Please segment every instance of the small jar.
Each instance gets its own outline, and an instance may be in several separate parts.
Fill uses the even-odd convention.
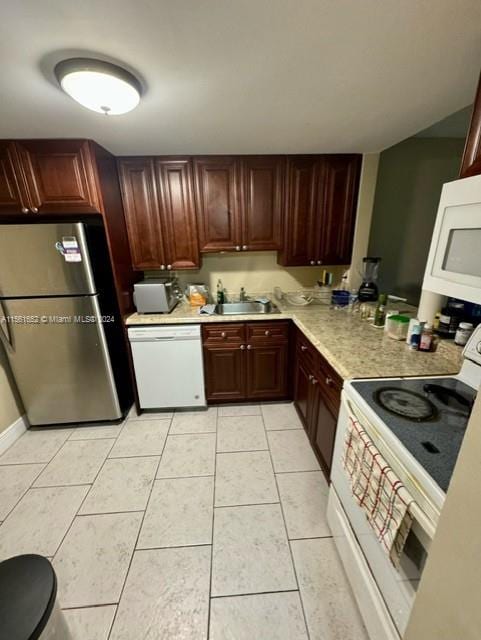
[[[465,346],[469,339],[472,333],[474,328],[472,323],[465,322],[461,322],[458,327],[455,336],[454,340],[455,344],[461,346]]]

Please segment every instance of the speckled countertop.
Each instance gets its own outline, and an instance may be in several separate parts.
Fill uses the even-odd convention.
[[[192,308],[183,301],[169,314],[141,314],[135,313],[127,317],[125,321],[128,326],[143,325],[257,321],[271,321],[283,319],[291,319],[335,369],[343,379],[412,376],[422,376],[451,375],[458,373],[462,363],[461,348],[448,341],[441,341],[435,354],[411,351],[404,341],[396,341],[386,336],[383,330],[371,326],[368,322],[359,320],[359,314],[351,314],[343,310],[334,310],[322,305],[312,305],[306,308],[288,308],[276,302],[281,309],[281,313],[266,315],[255,315],[215,316],[199,315],[197,308]]]

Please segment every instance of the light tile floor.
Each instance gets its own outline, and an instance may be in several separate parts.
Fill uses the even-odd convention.
[[[207,410],[148,413],[137,416],[133,410],[123,425],[28,431],[0,459],[0,559],[24,552],[42,553],[52,559],[59,580],[59,598],[75,640],[367,640],[367,635],[334,546],[326,520],[327,486],[292,403],[212,407]]]

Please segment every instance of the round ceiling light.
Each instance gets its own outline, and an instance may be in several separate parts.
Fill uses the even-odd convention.
[[[72,58],[59,62],[55,67],[54,72],[61,87],[71,97],[85,107],[98,113],[109,115],[117,115],[129,112],[139,104],[141,92],[141,85],[137,78],[125,69],[114,64],[95,59],[83,58]]]

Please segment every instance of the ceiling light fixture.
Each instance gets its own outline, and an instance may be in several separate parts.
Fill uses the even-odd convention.
[[[61,88],[71,97],[85,107],[93,111],[107,115],[117,115],[129,112],[139,104],[141,92],[141,84],[135,76],[126,70],[114,64],[95,59],[85,58],[72,58],[60,62],[56,65],[54,71]]]

